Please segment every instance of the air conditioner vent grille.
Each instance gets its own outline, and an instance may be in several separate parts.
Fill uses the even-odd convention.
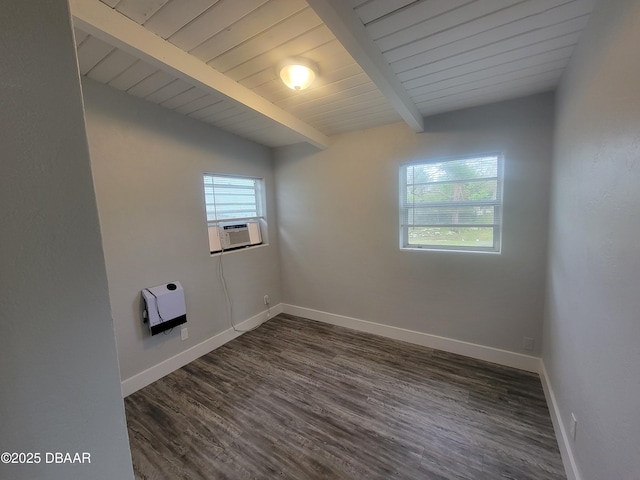
[[[233,230],[228,230],[226,233],[228,234],[229,242],[230,246],[243,245],[250,243],[250,237],[248,229],[244,228],[243,229]]]

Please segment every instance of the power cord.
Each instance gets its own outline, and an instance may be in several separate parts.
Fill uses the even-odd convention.
[[[155,303],[156,309],[158,316],[162,322],[166,321],[167,320],[163,318],[160,312],[158,302],[158,297],[148,288],[143,289],[148,292],[150,294],[155,298]]]
[[[250,329],[243,330],[237,328],[234,322],[233,317],[233,305],[228,291],[226,279],[224,275],[224,271],[223,258],[225,251],[221,241],[221,249],[219,257],[218,270],[218,275],[222,283],[223,289],[225,296],[225,300],[230,323],[233,330],[239,333],[245,333],[256,329],[261,325],[258,325]],[[269,310],[269,304],[268,306],[268,312]]]
[[[156,309],[158,316],[162,322],[167,321],[162,316],[160,312],[158,302],[158,297],[148,288],[143,289],[148,292],[150,294],[155,298],[155,303]],[[172,327],[168,330],[166,330],[162,333],[165,335],[168,335],[173,331],[174,327]],[[145,310],[145,316],[148,316],[146,312]],[[149,321],[148,317],[146,321]]]
[[[224,271],[223,258],[225,251],[222,239],[220,239],[220,249],[221,248],[219,257],[218,268],[218,276],[222,284],[230,324],[234,332],[245,333],[254,330],[260,326],[260,324],[250,329],[242,330],[237,328],[233,320],[233,305],[228,291],[226,279],[224,275]],[[220,232],[219,221],[217,213],[217,206],[215,192],[213,198],[214,216],[216,220],[216,227],[218,230],[218,236],[220,237]]]

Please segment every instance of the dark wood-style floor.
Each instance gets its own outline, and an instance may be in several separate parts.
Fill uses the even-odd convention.
[[[135,474],[138,479],[386,479],[553,480],[566,478],[538,375],[451,354],[286,315],[280,315],[253,331],[248,333],[128,397],[125,402]]]

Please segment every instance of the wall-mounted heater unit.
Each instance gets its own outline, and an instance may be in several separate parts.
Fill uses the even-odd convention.
[[[173,282],[162,285],[146,288],[142,290],[142,295],[144,303],[143,319],[148,323],[152,336],[179,325],[186,323],[186,310],[184,292],[182,287],[179,282]]]
[[[222,224],[209,227],[209,239],[211,252],[218,252],[224,250],[228,250],[255,245],[262,243],[259,223],[255,220],[250,222]]]

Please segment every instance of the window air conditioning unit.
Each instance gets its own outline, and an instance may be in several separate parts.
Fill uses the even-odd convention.
[[[211,252],[218,252],[224,250],[228,250],[261,244],[262,242],[259,223],[255,221],[240,223],[220,224],[209,227],[209,240]]]

